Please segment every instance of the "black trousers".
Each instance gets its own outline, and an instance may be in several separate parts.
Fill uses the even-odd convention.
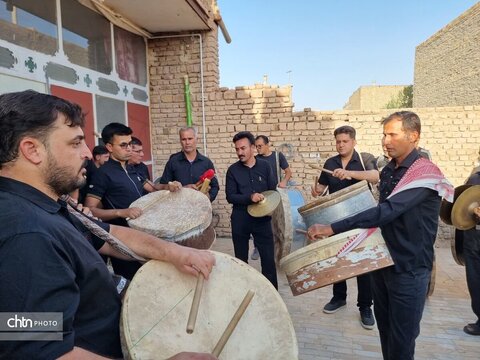
[[[466,274],[466,278],[471,300],[471,306],[473,311],[477,318],[476,322],[480,327],[480,230],[473,229],[464,231],[464,237],[463,246]]]
[[[272,284],[278,290],[277,276],[274,255],[274,246],[272,229],[271,224],[271,217],[256,218],[249,215],[246,210],[234,209],[231,216],[232,238],[234,247],[235,257],[247,263],[249,254],[249,243],[250,235],[253,236],[255,246],[259,251],[261,262],[262,273]]]
[[[407,272],[395,272],[393,266],[371,273],[375,315],[379,331],[383,356],[385,360],[414,360],[415,341],[420,332],[420,323],[422,316],[431,274],[431,270],[424,268],[420,268]]]
[[[357,281],[358,294],[357,299],[357,306],[361,309],[368,308],[372,306],[372,302],[371,278],[370,273],[362,275],[356,277]],[[346,300],[347,296],[347,282],[345,281],[333,284],[333,301],[342,300]]]

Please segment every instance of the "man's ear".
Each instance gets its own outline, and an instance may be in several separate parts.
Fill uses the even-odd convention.
[[[110,153],[112,153],[113,149],[113,148],[112,144],[108,143],[106,143],[105,146],[109,152]]]
[[[40,164],[44,160],[45,154],[45,147],[42,142],[35,138],[29,137],[25,137],[20,141],[19,146],[19,151],[23,156],[25,158],[32,163],[36,165]]]
[[[416,143],[418,142],[420,137],[418,131],[411,131],[407,133],[408,140],[411,142]]]

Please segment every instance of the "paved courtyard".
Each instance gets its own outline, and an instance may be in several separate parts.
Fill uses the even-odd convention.
[[[278,272],[279,291],[289,310],[296,332],[299,348],[299,360],[322,359],[356,360],[365,359],[381,359],[381,349],[377,330],[366,330],[361,327],[356,302],[356,281],[348,279],[348,292],[347,307],[331,315],[322,313],[323,305],[331,299],[331,285],[296,297],[291,294],[285,275]],[[436,248],[436,283],[434,293],[427,301],[421,325],[421,333],[416,344],[416,359],[480,359],[480,337],[470,336],[463,332],[464,325],[475,320],[471,307],[465,279],[464,267],[457,265],[454,261],[449,248]],[[211,249],[233,255],[232,239],[219,238]],[[260,260],[249,262],[254,267],[259,269]]]

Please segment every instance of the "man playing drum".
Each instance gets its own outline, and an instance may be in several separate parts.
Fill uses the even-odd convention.
[[[226,200],[234,206],[231,217],[232,237],[234,248],[235,256],[248,264],[248,255],[250,234],[253,236],[255,245],[258,249],[261,257],[262,274],[278,289],[276,269],[274,257],[274,246],[271,222],[271,216],[253,217],[247,211],[247,205],[260,202],[264,199],[262,192],[275,189],[277,184],[270,166],[267,162],[255,158],[255,142],[253,134],[247,131],[243,131],[238,133],[232,138],[239,161],[233,164],[228,168],[226,176]]]
[[[322,172],[318,182],[312,189],[312,195],[316,197],[324,193],[327,187],[330,193],[334,193],[345,188],[366,179],[370,183],[374,184],[378,182],[379,174],[374,161],[364,160],[362,156],[354,150],[356,143],[356,132],[354,128],[350,126],[341,126],[334,131],[334,135],[336,143],[336,149],[339,154],[326,160],[324,167],[325,169],[333,171],[333,174]],[[357,277],[357,284],[358,290],[357,305],[359,308],[361,325],[366,329],[373,329],[375,322],[371,309],[372,303],[371,283],[370,274],[365,274]],[[334,313],[346,305],[347,291],[347,285],[346,280],[333,284],[333,296],[329,303],[324,306],[323,311],[328,314]]]
[[[0,358],[45,359],[102,359],[122,357],[119,326],[121,302],[110,273],[98,253],[127,258],[111,246],[89,232],[76,217],[70,215],[70,209],[59,197],[81,187],[85,182],[85,164],[92,156],[85,142],[83,130],[84,118],[80,107],[60,98],[31,91],[0,95],[0,206],[0,224],[7,224],[0,233],[0,271],[2,282],[0,289],[0,313],[17,314],[35,312],[41,313],[50,312],[60,313],[63,320],[59,341],[52,341],[48,333],[15,332],[12,341],[1,341]],[[207,278],[215,261],[212,253],[179,246],[129,228],[106,224],[97,220],[97,225],[114,235],[140,256],[171,262],[178,270],[194,275],[201,273]],[[182,353],[175,359],[213,359],[210,355],[196,355]]]
[[[183,186],[198,189],[195,185],[206,171],[211,170],[215,170],[213,163],[209,158],[199,153],[197,149],[197,132],[196,128],[190,127],[186,127],[179,130],[179,137],[182,150],[181,151],[171,155],[165,166],[162,176],[156,185],[157,189],[167,189],[170,182],[174,181],[179,182]],[[212,203],[215,199],[219,190],[218,178],[212,177],[209,190],[207,194]]]
[[[395,265],[371,273],[375,315],[380,335],[382,351],[384,359],[410,360],[414,358],[415,341],[420,331],[420,324],[431,274],[434,251],[433,247],[438,227],[438,218],[442,196],[453,199],[453,189],[436,165],[421,157],[416,149],[416,143],[420,135],[421,125],[419,117],[413,112],[403,111],[392,114],[382,121],[385,146],[392,160],[382,171],[380,179],[380,200],[378,206],[329,225],[315,224],[308,229],[308,235],[310,239],[341,233],[356,228],[366,229],[379,226]]]
[[[257,158],[267,161],[270,165],[272,167],[274,178],[277,179],[277,187],[282,188],[286,188],[289,181],[292,175],[292,172],[286,159],[282,152],[272,151],[270,148],[270,143],[269,138],[265,135],[258,135],[255,139],[255,146],[257,150]],[[259,254],[258,250],[255,246],[250,259],[255,260],[259,259]],[[282,177],[281,171],[285,174]]]
[[[464,328],[464,332],[470,335],[480,335],[480,215],[477,210],[475,213],[477,225],[471,229],[464,231],[463,238],[463,243],[466,277],[468,288],[471,299],[471,306],[474,313],[477,318],[476,322],[467,324]],[[466,182],[467,185],[480,185],[480,169],[476,168]],[[480,199],[476,201],[480,202]]]

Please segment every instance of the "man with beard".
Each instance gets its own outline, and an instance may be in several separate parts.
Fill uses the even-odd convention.
[[[98,253],[127,258],[95,235],[84,236],[88,231],[76,217],[70,215],[67,204],[59,198],[85,184],[85,163],[92,155],[85,143],[83,130],[84,118],[80,107],[60,98],[31,91],[0,95],[0,223],[5,225],[0,233],[0,313],[53,312],[62,314],[63,326],[60,341],[48,340],[50,333],[40,333],[43,339],[28,332],[11,332],[14,337],[11,341],[1,341],[0,358],[43,359],[102,359],[122,357],[119,330],[121,302],[110,273]],[[200,272],[207,278],[215,260],[210,253],[176,245],[135,230],[97,222],[96,224],[122,241],[141,257],[171,262],[177,269],[195,276]],[[213,358],[208,355],[197,355],[182,353],[174,359]]]
[[[269,163],[263,160],[255,158],[255,140],[253,134],[247,131],[243,131],[236,134],[233,138],[236,154],[240,160],[228,168],[226,176],[226,200],[234,206],[231,217],[232,238],[236,257],[248,263],[249,243],[250,235],[253,236],[255,247],[259,250],[261,261],[262,273],[278,290],[277,277],[274,256],[274,247],[271,223],[271,216],[253,217],[247,212],[247,205],[260,202],[264,199],[262,192],[269,190],[275,190],[277,183]]]
[[[420,325],[431,275],[434,253],[434,244],[438,227],[438,217],[442,195],[452,202],[454,190],[435,164],[421,157],[416,148],[416,144],[420,136],[421,124],[417,114],[407,111],[401,111],[392,114],[382,121],[384,141],[388,154],[392,159],[383,169],[380,178],[380,197],[378,206],[329,225],[315,224],[308,229],[309,240],[344,232],[355,228],[366,229],[358,238],[363,240],[374,227],[380,227],[384,239],[395,265],[372,272],[372,288],[375,315],[380,336],[383,358],[390,360],[414,360],[415,341],[420,332]]]
[[[179,130],[179,137],[182,150],[181,151],[171,155],[165,166],[164,171],[156,187],[158,189],[166,189],[173,180],[179,182],[182,186],[197,189],[195,185],[203,174],[208,170],[215,170],[214,166],[211,160],[198,152],[197,147],[197,130],[192,127],[184,127]],[[211,180],[208,195],[211,202],[215,200],[219,190],[218,179],[215,177]]]

